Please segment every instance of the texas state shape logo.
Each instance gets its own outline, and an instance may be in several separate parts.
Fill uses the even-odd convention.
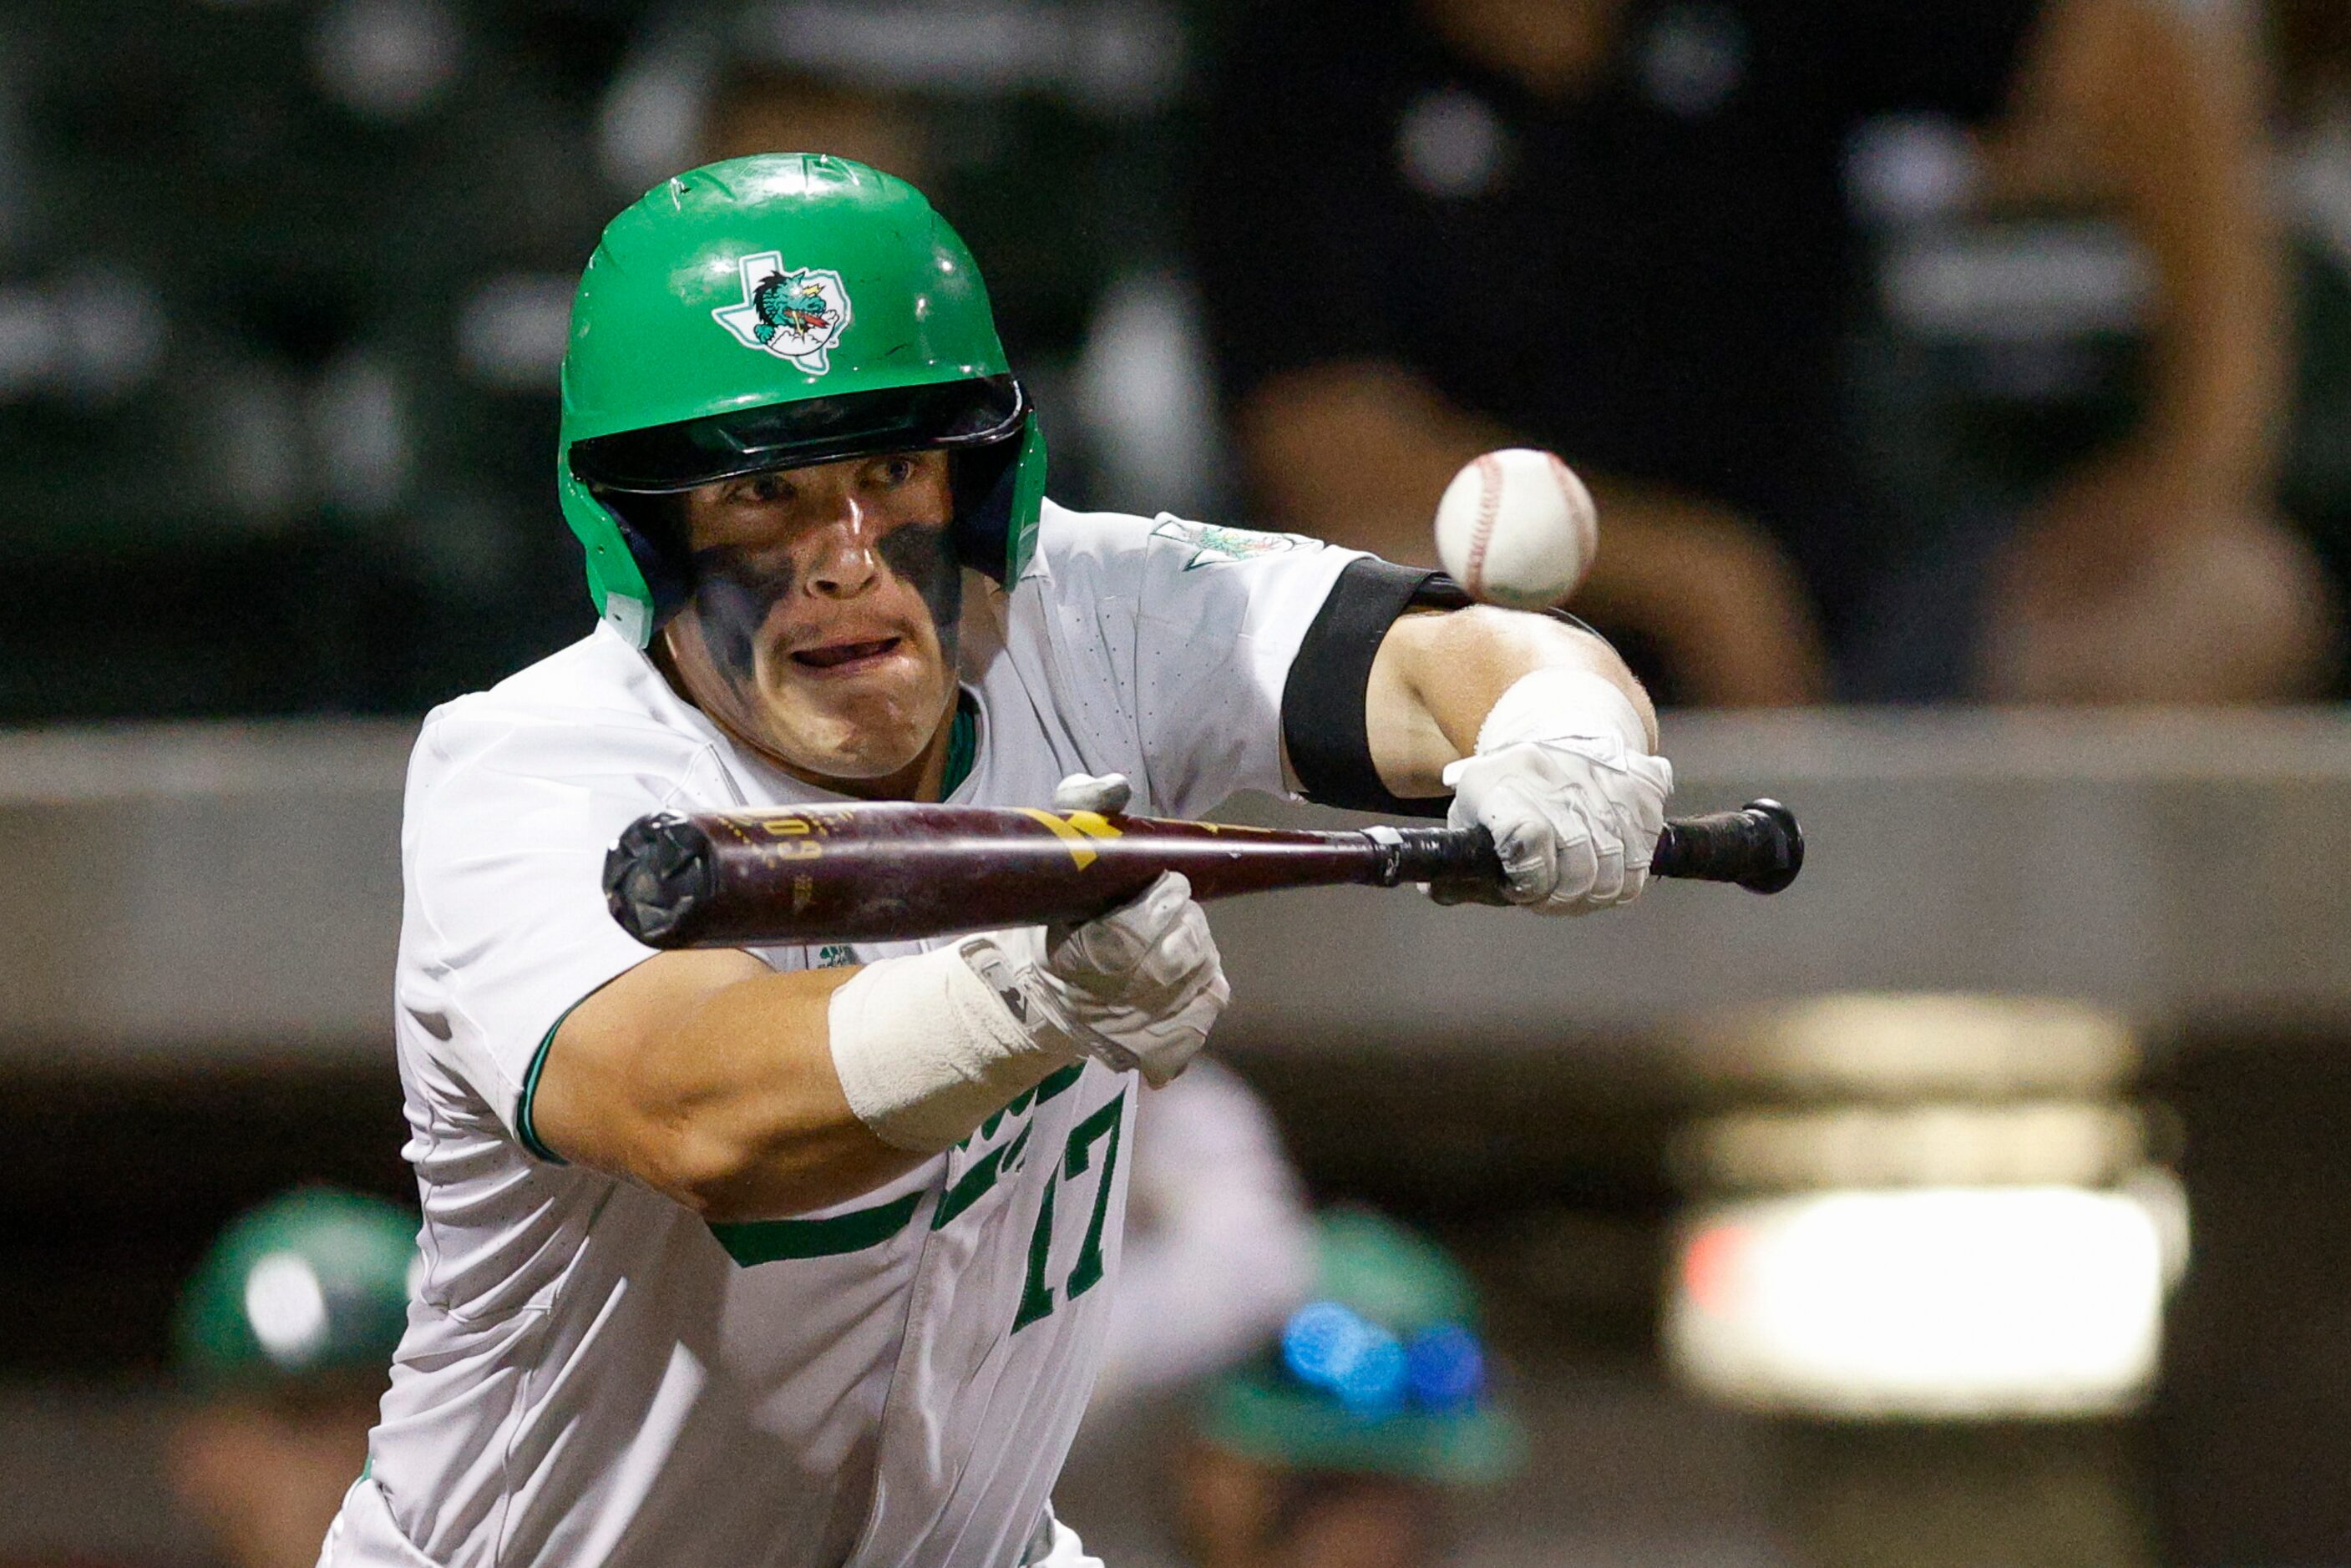
[[[791,362],[813,376],[829,371],[829,352],[851,324],[851,300],[838,273],[825,269],[784,269],[780,252],[765,252],[741,257],[739,264],[743,293],[742,303],[713,310],[714,318],[747,348],[758,349]]]

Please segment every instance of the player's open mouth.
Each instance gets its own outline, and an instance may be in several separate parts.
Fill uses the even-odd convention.
[[[831,644],[795,651],[790,656],[793,661],[806,668],[829,672],[846,672],[870,668],[899,649],[903,639],[897,636],[876,639]]]

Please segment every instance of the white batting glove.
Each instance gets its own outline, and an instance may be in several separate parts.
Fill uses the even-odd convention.
[[[1206,919],[1183,875],[1165,872],[1136,898],[1095,919],[1073,926],[1014,929],[966,939],[957,949],[1030,1035],[1050,1048],[1061,1035],[1071,1054],[1086,1054],[1120,1071],[1137,1070],[1155,1087],[1174,1080],[1201,1048],[1231,994]]]
[[[1496,703],[1480,730],[1474,755],[1448,765],[1442,780],[1456,792],[1447,822],[1456,828],[1481,825],[1492,835],[1506,874],[1508,900],[1546,915],[1576,915],[1630,900],[1643,891],[1673,782],[1670,764],[1647,752],[1646,731],[1631,701],[1610,681],[1586,671],[1548,669],[1523,675]]]
[[[1132,798],[1132,788],[1125,775],[1114,772],[1099,776],[1081,773],[1065,776],[1055,787],[1050,803],[1054,810],[1063,812],[1090,811],[1107,815],[1123,812]]]

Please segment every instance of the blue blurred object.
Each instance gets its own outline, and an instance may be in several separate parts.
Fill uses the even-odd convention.
[[[1506,1480],[1522,1467],[1528,1451],[1523,1428],[1488,1374],[1486,1355],[1475,1329],[1479,1299],[1468,1273],[1437,1244],[1376,1212],[1341,1208],[1317,1217],[1320,1297],[1298,1309],[1263,1355],[1227,1374],[1205,1391],[1200,1414],[1202,1437],[1230,1453],[1295,1470],[1392,1475],[1447,1488],[1486,1486]]]
[[[1431,1411],[1451,1411],[1474,1404],[1483,1386],[1483,1354],[1475,1334],[1459,1324],[1441,1323],[1414,1334],[1408,1343],[1341,1303],[1324,1299],[1298,1309],[1286,1324],[1280,1342],[1282,1365],[1299,1382],[1336,1397],[1352,1416],[1374,1420],[1412,1407]]]
[[[1281,1334],[1280,1346],[1284,1366],[1300,1380],[1320,1387],[1334,1387],[1351,1356],[1364,1324],[1359,1315],[1339,1303],[1321,1300],[1299,1308],[1288,1321]]]
[[[1405,1347],[1411,1402],[1421,1407],[1437,1411],[1452,1411],[1475,1406],[1485,1388],[1485,1361],[1482,1347],[1476,1335],[1460,1324],[1439,1324],[1414,1335]]]

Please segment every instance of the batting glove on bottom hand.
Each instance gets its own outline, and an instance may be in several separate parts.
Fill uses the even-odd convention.
[[[1447,821],[1452,827],[1483,826],[1492,836],[1505,873],[1507,900],[1547,915],[1576,915],[1630,900],[1643,890],[1673,783],[1670,764],[1645,751],[1646,732],[1628,699],[1602,677],[1579,671],[1544,669],[1520,679],[1498,701],[1480,731],[1475,755],[1448,765],[1442,778],[1456,793]]]
[[[959,946],[966,959],[1033,1037],[1065,1036],[1070,1054],[1090,1055],[1118,1071],[1137,1070],[1155,1087],[1174,1080],[1201,1048],[1231,994],[1204,914],[1181,874],[1165,873],[1134,899],[1092,920],[1071,926],[1010,929],[969,939]]]

